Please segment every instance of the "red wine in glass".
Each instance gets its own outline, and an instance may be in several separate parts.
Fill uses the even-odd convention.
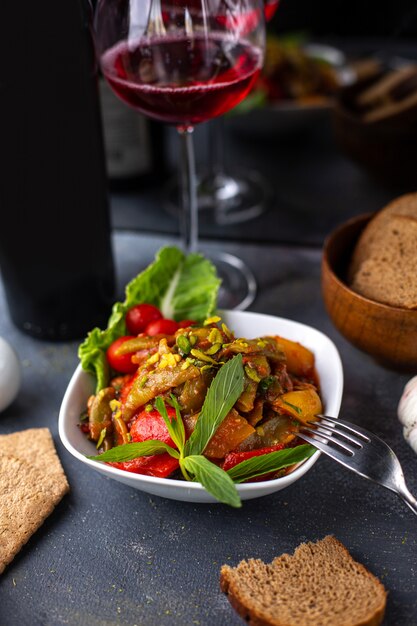
[[[121,43],[107,51],[102,58],[102,68],[104,75],[115,92],[124,102],[152,118],[171,124],[198,124],[223,114],[231,109],[247,95],[256,80],[260,70],[262,58],[261,51],[248,42],[232,40],[228,35],[210,34],[209,36],[181,37],[143,39],[137,42]]]

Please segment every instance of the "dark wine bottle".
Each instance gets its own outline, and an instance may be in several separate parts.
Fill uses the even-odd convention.
[[[0,55],[0,90],[1,94],[0,143],[2,170],[0,178],[1,225],[0,230],[0,270],[11,320],[18,328],[35,337],[51,340],[81,339],[93,326],[106,324],[115,294],[115,276],[108,186],[95,54],[92,35],[92,6],[84,0],[46,0],[40,3],[23,0],[0,8],[0,39],[9,53]],[[19,23],[19,33],[11,26]]]
[[[99,88],[106,156],[106,165],[109,182],[110,190],[117,192],[144,190],[148,188],[163,178],[166,172],[165,135],[165,126],[139,113],[118,98],[114,93],[104,77],[100,73],[99,80]]]

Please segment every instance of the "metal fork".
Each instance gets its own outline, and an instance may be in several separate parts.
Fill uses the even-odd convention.
[[[359,426],[336,418],[319,414],[314,421],[309,421],[310,426],[305,425],[300,430],[298,436],[347,468],[364,477],[396,493],[410,508],[417,516],[417,499],[411,494],[406,485],[401,465],[397,457],[391,448],[381,438]]]

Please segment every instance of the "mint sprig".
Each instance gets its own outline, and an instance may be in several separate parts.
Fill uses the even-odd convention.
[[[167,452],[174,458],[179,458],[179,452],[167,444],[159,440],[146,440],[148,441],[123,444],[115,447],[97,456],[87,456],[88,459],[96,461],[111,462],[120,462],[129,461],[139,457],[160,454]]]
[[[223,365],[209,387],[208,391],[206,396],[194,430],[185,445],[185,456],[202,454],[205,448],[221,423],[232,408],[237,400],[243,392],[244,382],[244,374],[241,354],[238,354]]]
[[[219,501],[239,509],[242,505],[241,500],[234,483],[225,471],[210,461],[205,457],[201,455],[192,455],[183,458],[182,463],[188,473],[194,475],[195,479],[202,484],[205,489]]]
[[[170,436],[180,452],[181,453],[183,452],[185,441],[185,430],[183,421],[179,410],[179,406],[175,396],[171,395],[171,402],[172,402],[176,412],[176,417],[171,420],[168,415],[166,407],[162,397],[157,397],[155,403],[155,407],[159,412],[163,418]]]
[[[245,460],[231,468],[226,472],[234,483],[240,483],[265,474],[275,472],[286,467],[296,464],[310,457],[317,450],[309,444],[303,444],[295,447],[280,450],[253,457]]]

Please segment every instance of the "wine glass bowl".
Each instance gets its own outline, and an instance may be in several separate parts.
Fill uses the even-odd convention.
[[[209,41],[197,32],[193,37],[191,44],[188,35],[181,36],[153,38],[148,42],[139,42],[133,46],[123,42],[103,55],[102,62],[103,73],[116,94],[128,104],[149,117],[175,125],[193,126],[225,113],[242,100],[250,89],[259,71],[259,56],[256,50],[246,44],[234,44],[231,50],[225,50],[231,43],[225,35],[212,36]],[[194,70],[194,64],[198,69]]]
[[[114,92],[126,105],[151,118],[176,127],[182,142],[182,200],[181,217],[182,245],[186,253],[198,250],[198,212],[194,152],[192,133],[195,125],[222,116],[244,99],[255,82],[263,65],[265,46],[265,24],[261,0],[194,0],[125,0],[115,4],[113,0],[99,0],[95,14],[95,28],[97,53],[103,75]],[[251,299],[246,293],[242,301],[248,306],[255,296],[252,284]],[[227,283],[227,277],[223,272],[223,293],[232,288]],[[250,288],[243,269],[241,280]],[[222,262],[223,269],[226,262],[224,256]],[[236,273],[236,265],[230,268]]]

